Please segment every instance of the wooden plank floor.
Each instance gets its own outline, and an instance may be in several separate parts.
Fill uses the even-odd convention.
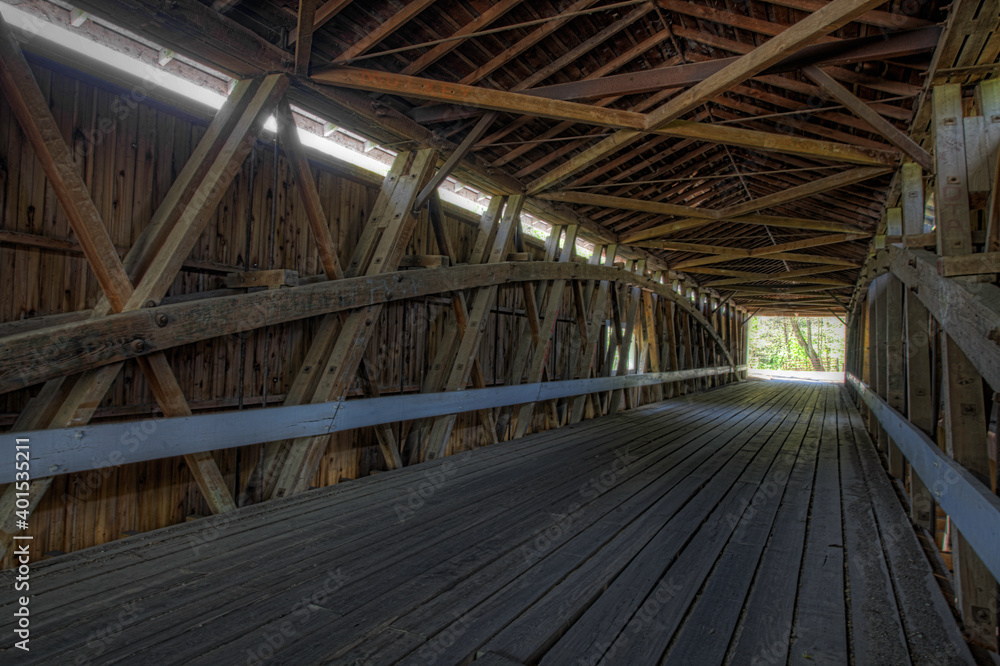
[[[753,380],[345,484],[130,538],[38,564],[31,574],[32,652],[15,651],[6,631],[4,663],[87,664],[391,664],[771,664],[964,664],[973,662],[878,457],[840,385]],[[9,619],[14,603],[6,596],[0,612]],[[11,572],[4,572],[3,589],[13,589]]]

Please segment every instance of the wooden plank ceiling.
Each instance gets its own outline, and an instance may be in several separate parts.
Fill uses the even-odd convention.
[[[824,0],[671,0],[612,2],[605,0],[500,0],[496,2],[457,0],[302,0],[303,29],[299,30],[299,2],[219,1],[212,7],[276,45],[298,52],[296,69],[315,80],[358,89],[456,143],[473,136],[472,151],[493,168],[526,184],[528,195],[562,202],[624,242],[647,250],[672,268],[752,309],[776,301],[819,305],[842,313],[881,217],[893,166],[901,160],[928,161],[921,148],[906,138],[945,15],[938,2],[856,3],[855,19],[826,35],[821,30],[749,79],[739,77],[705,102],[681,106],[690,88],[827,5]],[[689,110],[662,126],[655,112],[670,102]],[[622,145],[594,153],[594,145],[612,135]]]

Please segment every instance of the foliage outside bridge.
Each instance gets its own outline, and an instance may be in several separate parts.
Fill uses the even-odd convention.
[[[755,317],[750,321],[749,338],[749,367],[753,369],[776,370],[827,371],[837,372],[843,370],[845,354],[845,326],[835,317]]]

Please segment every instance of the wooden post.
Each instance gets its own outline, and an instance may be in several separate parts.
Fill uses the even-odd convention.
[[[905,297],[906,390],[907,416],[912,423],[933,438],[935,434],[934,411],[931,386],[931,362],[928,311],[913,290],[906,290]],[[924,233],[924,200],[922,171],[918,164],[907,163],[902,166],[902,187],[901,191],[903,232],[905,237]],[[935,503],[929,489],[910,468],[909,483],[911,499],[911,519],[933,536],[936,531],[936,518]]]
[[[389,194],[385,188],[376,203],[364,229],[356,251],[345,271],[345,277],[376,274],[396,270],[417,221],[411,213],[414,197],[429,177],[436,160],[436,152],[428,149],[417,152]],[[384,307],[382,302],[351,312],[343,321],[317,383],[312,402],[327,402],[343,396],[356,377],[372,331]],[[273,496],[280,497],[307,489],[326,447],[328,437],[298,438],[289,448],[287,457],[277,478]],[[397,460],[400,454],[397,450],[383,452]]]
[[[938,254],[944,256],[968,254],[972,251],[970,214],[965,157],[961,87],[956,84],[936,86],[933,90],[935,152],[936,158],[935,201]],[[987,484],[989,472],[984,401],[981,377],[959,346],[943,331],[941,344],[942,364],[942,401],[944,405],[944,428],[947,453]],[[968,545],[960,533],[955,531],[953,553],[959,609],[966,629],[972,640],[996,652],[996,582],[978,556]]]
[[[580,355],[577,365],[577,373],[581,379],[597,375],[600,371],[597,364],[599,359],[603,358],[602,352],[604,343],[603,326],[606,315],[608,298],[612,283],[602,280],[596,287],[591,307],[588,328],[588,342],[586,352]],[[593,396],[577,396],[571,399],[569,407],[570,416],[569,423],[577,423],[582,420],[586,403]],[[613,265],[617,246],[612,244],[604,246],[604,266],[609,267]],[[600,250],[595,248],[595,254],[599,256]]]
[[[552,340],[562,303],[567,280],[554,280],[551,284],[541,320],[539,341],[534,350],[527,374],[526,383],[536,383],[542,381],[546,361],[552,349]],[[578,229],[578,225],[568,225],[565,229],[564,241],[557,261],[564,264],[573,260]],[[518,411],[513,437],[518,438],[523,437],[529,426],[536,403],[532,402],[521,405]]]
[[[886,318],[885,322],[886,330],[886,400],[889,405],[901,413],[905,413],[905,400],[903,342],[903,286],[899,279],[888,273],[884,278],[886,282],[884,295]],[[904,460],[896,444],[889,438],[887,455],[890,475],[901,480],[904,474]]]
[[[486,326],[489,310],[495,301],[498,287],[492,286],[477,290],[471,300],[467,325],[458,343],[454,363],[449,370],[444,387],[446,391],[464,390],[471,370],[471,361],[478,352],[482,332]],[[516,229],[520,222],[520,213],[524,198],[519,195],[509,198],[500,224],[492,241],[492,248],[484,263],[498,263],[506,258]],[[424,458],[435,458],[444,456],[456,418],[454,414],[435,419],[421,447]]]
[[[460,336],[464,335],[468,321],[468,298],[461,292],[455,292],[452,297],[452,308],[445,322],[438,343],[438,348],[422,382],[421,391],[427,393],[442,391],[453,362]],[[473,264],[483,263],[492,256],[487,252],[491,238],[496,234],[507,197],[495,196],[480,218],[478,231],[468,263]],[[410,448],[410,461],[415,462],[419,459],[421,443],[433,421],[424,419],[412,424],[407,443]],[[483,434],[487,443],[496,443],[496,430],[492,410],[480,410],[479,417],[484,430]],[[453,265],[458,261],[442,228],[435,222],[434,229],[440,247],[449,254]],[[477,385],[483,381],[478,359],[474,357],[471,376]]]

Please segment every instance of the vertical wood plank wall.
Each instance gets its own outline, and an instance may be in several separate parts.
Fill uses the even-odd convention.
[[[204,132],[205,122],[150,102],[137,104],[116,88],[34,65],[33,70],[117,246],[124,252],[139,234]],[[98,300],[98,286],[75,245],[68,223],[5,100],[0,101],[0,323],[88,309]],[[287,162],[272,144],[258,141],[171,290],[172,296],[225,288],[225,272],[274,268],[297,270],[301,277],[323,273]],[[69,552],[210,513],[180,457],[59,477],[31,518],[36,553]],[[317,323],[306,320],[184,346],[167,352],[183,391],[196,412],[280,404],[308,348]],[[389,304],[367,351],[383,394],[417,391],[451,305],[444,297]],[[314,175],[342,262],[347,261],[377,195],[377,181],[314,163]],[[488,383],[503,381],[523,314],[522,289],[502,286],[478,355]],[[670,303],[654,297],[653,309],[660,370],[686,369],[705,357],[701,329]],[[364,429],[333,436],[314,483],[325,486],[385,468],[372,430]],[[127,445],[140,445],[146,429],[155,428],[156,404],[137,367],[127,364],[98,410],[95,419],[140,421]],[[214,453],[226,481],[238,493],[259,458],[259,445]],[[716,325],[733,341],[734,362],[746,363],[746,316],[726,305],[715,314]],[[459,256],[467,256],[475,237],[477,216],[446,206],[447,230]],[[570,357],[560,351],[575,335],[572,290],[567,289],[554,337],[553,362]],[[482,439],[476,415],[460,415],[448,448],[453,452],[478,446]],[[0,396],[0,421],[6,429],[39,387]],[[441,254],[427,224],[419,222],[407,254]],[[556,426],[550,409],[535,409],[533,430]],[[648,401],[654,391],[632,391],[632,406]],[[668,397],[693,388],[681,383],[665,388]],[[535,259],[543,258],[541,243],[528,245]],[[562,378],[566,369],[553,367],[547,376]],[[598,363],[605,363],[606,345],[601,346]],[[598,401],[588,401],[588,418]],[[719,376],[718,385],[736,378]],[[601,328],[604,343],[611,329]],[[611,374],[599,365],[596,374]]]

